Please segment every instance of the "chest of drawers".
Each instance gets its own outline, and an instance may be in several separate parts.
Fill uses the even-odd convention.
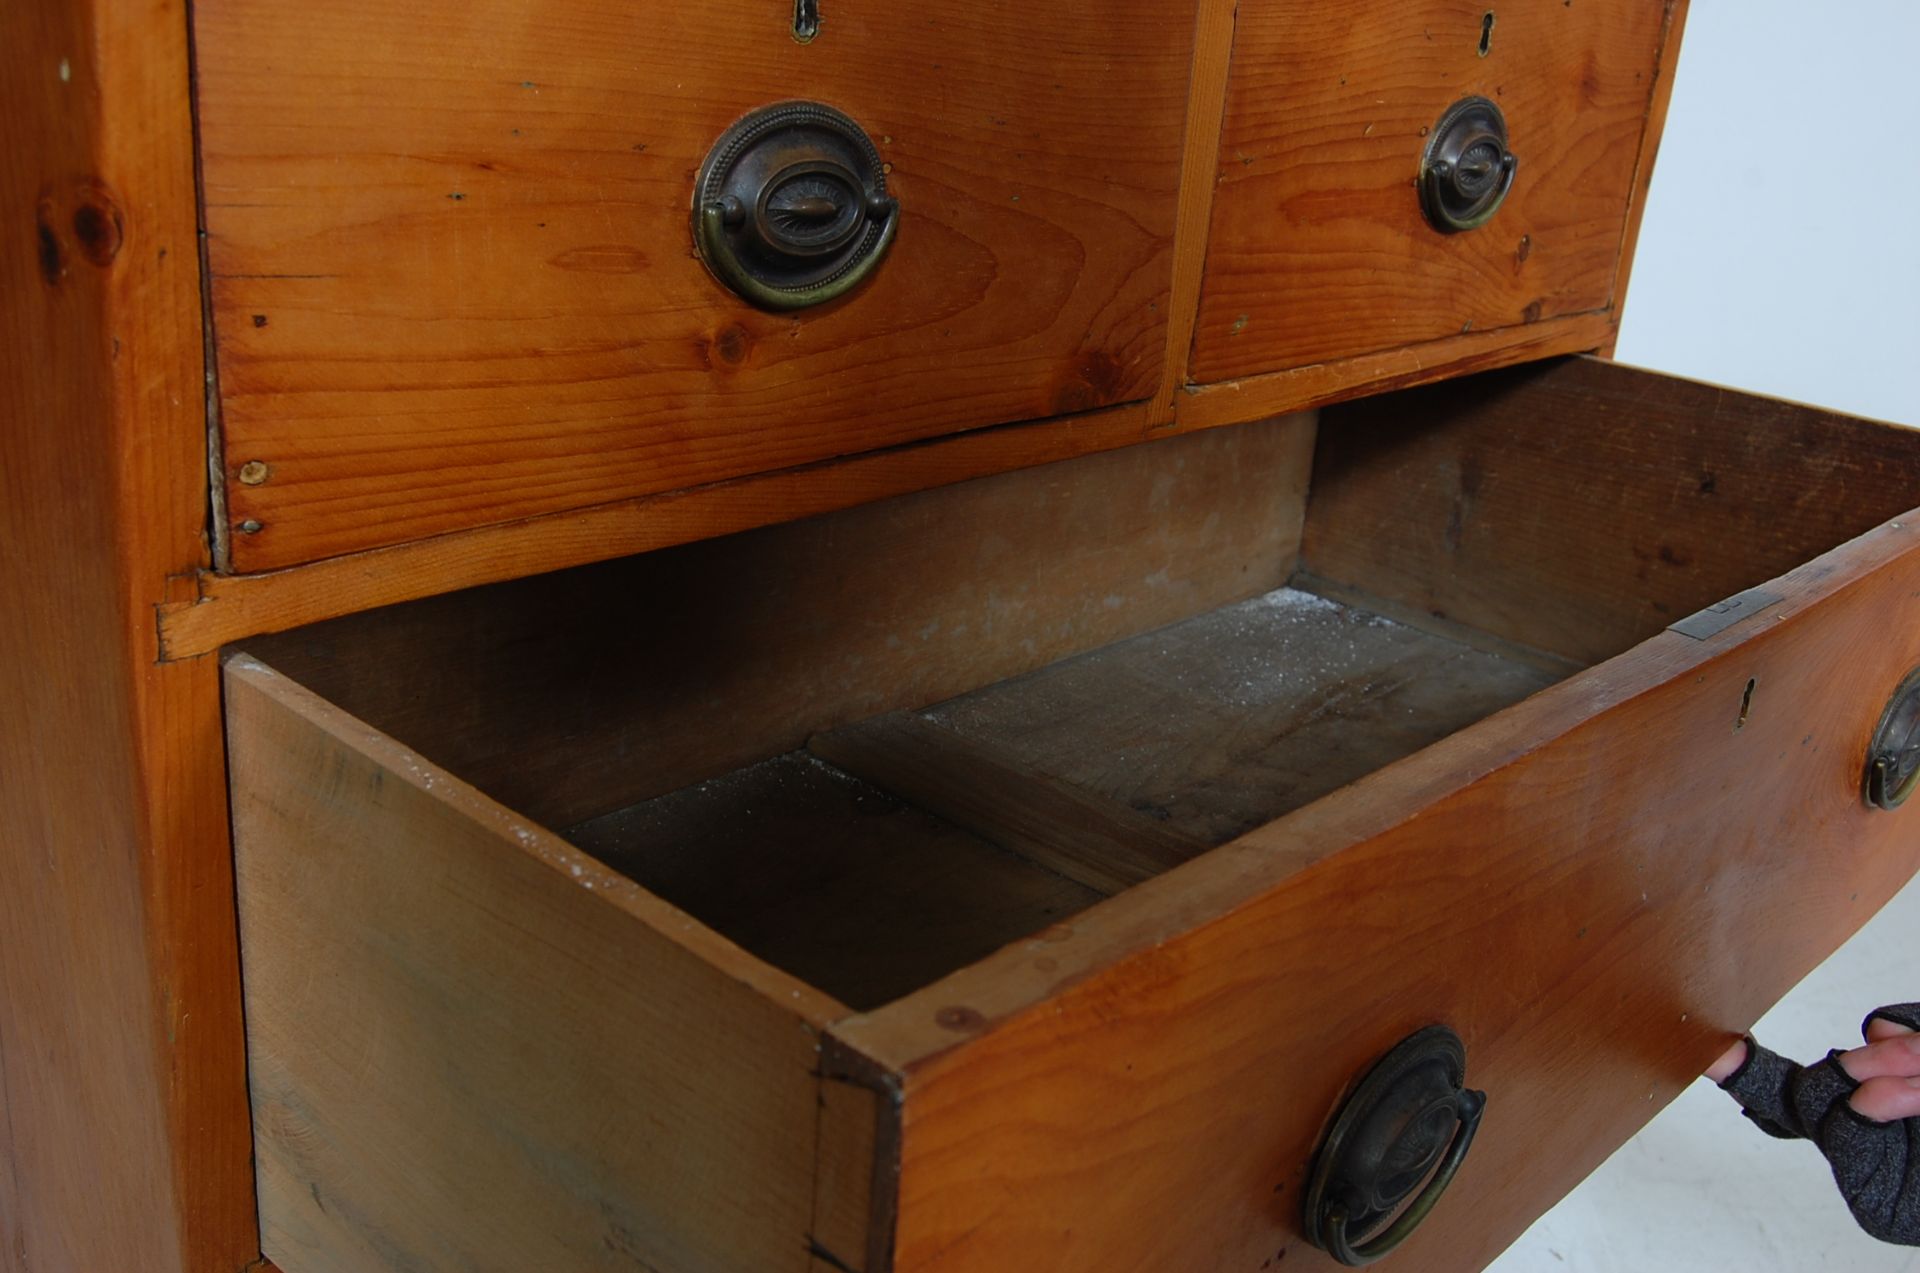
[[[1343,1239],[1407,1269],[1478,1269],[1642,1123],[1920,865],[1903,786],[1900,688],[1920,660],[1920,435],[1607,362],[1682,23],[1678,3],[1025,5],[744,2],[655,11],[570,3],[389,6],[210,3],[23,5],[6,13],[7,330],[1,850],[1,1270],[575,1270],[791,1273],[1330,1267]],[[1445,1096],[1385,1144],[1414,1170],[1382,1195],[1425,1216],[1393,1231],[1342,1192],[1337,1113],[1381,1056],[1439,1026],[1457,1049]]]

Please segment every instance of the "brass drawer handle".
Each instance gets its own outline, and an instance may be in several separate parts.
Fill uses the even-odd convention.
[[[716,278],[741,298],[768,311],[790,311],[823,304],[855,290],[872,275],[893,245],[899,222],[899,202],[887,192],[883,161],[866,132],[847,115],[818,102],[786,102],[757,110],[731,127],[714,146],[697,175],[692,232],[699,256]]]
[[[1375,1064],[1344,1103],[1316,1157],[1305,1201],[1306,1237],[1345,1266],[1369,1266],[1395,1250],[1424,1222],[1446,1191],[1471,1148],[1486,1106],[1486,1094],[1464,1088],[1466,1053],[1460,1037],[1445,1026],[1431,1026],[1404,1040]],[[1425,1178],[1426,1185],[1391,1223],[1385,1223]]]
[[[1889,811],[1899,808],[1920,788],[1920,668],[1915,668],[1897,688],[1882,715],[1869,748],[1866,778],[1866,798],[1873,807]]]
[[[1517,158],[1509,148],[1507,123],[1498,105],[1485,97],[1469,97],[1449,107],[1433,130],[1422,161],[1420,187],[1422,206],[1431,224],[1443,233],[1457,233],[1483,226],[1498,212],[1510,191],[1517,169]]]

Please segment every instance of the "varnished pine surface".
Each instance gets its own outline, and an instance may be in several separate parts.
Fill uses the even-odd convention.
[[[1186,133],[1180,183],[1171,289],[1170,313],[1160,387],[1149,407],[1154,427],[1164,427],[1173,421],[1176,400],[1185,386],[1205,269],[1208,232],[1217,182],[1216,172],[1238,10],[1237,0],[1198,0]]]
[[[1208,383],[1349,358],[1468,332],[1507,328],[1609,308],[1663,38],[1667,5],[1660,0],[1507,0],[1373,0],[1347,5],[1301,5],[1288,0],[1244,0],[1239,7],[1233,70],[1190,381]],[[1465,234],[1443,235],[1425,222],[1414,183],[1430,130],[1450,104],[1470,94],[1491,97],[1506,114],[1519,167],[1512,193],[1491,224]],[[1495,19],[1485,57],[1479,51],[1486,16]]]
[[[206,205],[227,476],[254,460],[267,466],[261,485],[228,481],[228,519],[234,569],[251,572],[435,534],[799,464],[995,422],[1077,412],[1152,395],[1161,378],[1194,21],[1193,4],[1116,6],[1083,0],[1023,6],[840,0],[807,46],[789,35],[790,8],[747,0],[617,11],[583,0],[394,6],[359,0],[290,7],[267,0],[210,0],[195,7]],[[749,108],[796,96],[829,101],[864,123],[887,161],[904,216],[894,254],[860,296],[802,315],[768,316],[732,299],[691,255],[687,220],[693,172],[713,140]]]
[[[1475,331],[1371,354],[1211,384],[1188,386],[1175,400],[1175,422],[1184,429],[1232,425],[1278,409],[1307,410],[1451,379],[1461,379],[1512,365],[1589,352],[1615,341],[1618,317],[1609,310],[1543,321],[1517,330]]]
[[[904,494],[1175,436],[1178,432],[1259,421],[1268,417],[1612,343],[1615,330],[1611,313],[1538,323],[1523,333],[1477,333],[1339,363],[1183,390],[1174,397],[1175,429],[1154,430],[1146,404],[971,432],[812,466],[454,533],[257,575],[225,575],[200,571],[178,581],[179,594],[160,607],[157,624],[161,660],[191,657],[233,642],[389,604],[668,547]]]
[[[0,1268],[12,1273],[141,1269],[144,1273],[234,1273],[257,1260],[216,668],[207,659],[155,665],[153,618],[174,577],[205,567],[205,420],[185,4],[67,2],[0,5],[0,209],[0,599],[0,1101]]]
[[[376,607],[652,551],[1000,473],[1123,448],[1148,438],[1146,409],[1136,404],[1062,419],[985,429],[807,467],[429,538],[258,575],[230,575],[201,571],[179,581],[182,594],[159,608],[160,659],[192,657],[249,636],[276,632]]]

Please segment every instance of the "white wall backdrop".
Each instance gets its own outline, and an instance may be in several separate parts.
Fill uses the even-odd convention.
[[[1623,361],[1885,419],[1920,425],[1920,0],[1693,0],[1666,131],[1649,200],[1618,351]]]

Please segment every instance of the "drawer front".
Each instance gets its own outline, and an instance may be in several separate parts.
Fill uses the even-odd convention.
[[[778,468],[992,423],[1075,412],[1146,397],[1157,385],[1165,333],[1194,7],[1072,3],[1026,6],[826,0],[817,39],[794,40],[791,4],[740,1],[640,7],[557,0],[399,6],[352,0],[294,7],[257,0],[215,0],[195,7],[204,186],[232,568],[254,571],[485,524]],[[836,303],[787,315],[761,312],[728,293],[695,258],[688,222],[696,169],[720,134],[751,109],[788,98],[824,101],[861,123],[880,152],[902,210],[894,249],[865,288]]]
[[[1609,308],[1654,91],[1674,5],[1657,0],[1369,1],[1355,5],[1303,5],[1284,0],[1243,0],[1239,11],[1203,292],[1189,379],[1203,384]],[[1450,106],[1474,95],[1493,101],[1504,116],[1517,165],[1509,196],[1489,223],[1464,233],[1441,233],[1424,216],[1416,178],[1433,132]]]
[[[1477,1270],[1688,1083],[1723,1045],[1871,914],[1920,864],[1920,804],[1890,814],[1867,807],[1861,793],[1867,743],[1891,691],[1920,660],[1920,523],[1881,530],[1775,583],[1783,601],[1703,642],[1672,631],[1278,823],[873,1017],[836,1027],[845,1042],[905,1073],[895,1273],[978,1273],[1009,1268],[1146,1270],[1334,1267],[1301,1237],[1300,1207],[1316,1145],[1345,1089],[1395,1043],[1426,1025],[1451,1025],[1467,1044],[1467,1083],[1490,1097],[1477,1140],[1446,1197],[1389,1266],[1403,1270]]]

